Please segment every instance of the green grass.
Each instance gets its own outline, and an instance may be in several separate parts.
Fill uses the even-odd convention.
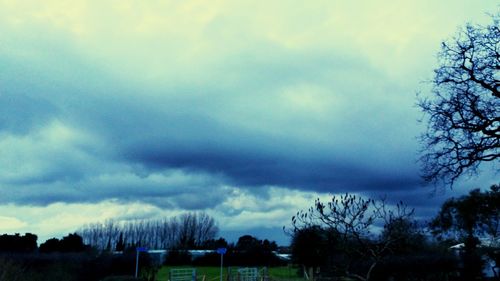
[[[305,279],[298,276],[297,273],[297,268],[284,266],[282,267],[272,267],[268,269],[270,280],[285,281],[304,281]],[[205,277],[205,281],[220,281],[220,267],[201,267],[194,267],[197,271],[198,281],[202,280],[203,276]],[[167,281],[169,276],[170,269],[175,268],[194,268],[191,266],[163,266],[159,271],[157,275],[157,281]],[[228,268],[224,266],[223,273],[223,280],[226,281],[227,279]],[[260,267],[259,270],[263,270]]]
[[[288,266],[284,266],[282,267],[272,267],[268,269],[271,280],[287,280],[300,281],[304,281],[305,279],[299,276],[297,273],[299,269],[296,267]]]

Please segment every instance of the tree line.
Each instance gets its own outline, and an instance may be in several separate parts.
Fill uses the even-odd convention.
[[[0,235],[0,254],[20,254],[43,253],[70,253],[83,252],[88,250],[92,247],[83,243],[82,237],[75,233],[67,235],[60,239],[56,238],[51,238],[42,243],[38,247],[37,240],[38,238],[36,234],[26,233],[23,236],[18,233],[12,235],[6,234]]]
[[[311,208],[297,212],[292,218],[291,227],[286,230],[292,235],[292,257],[294,263],[304,266],[311,275],[317,274],[324,278],[349,278],[362,281],[375,280],[483,280],[485,270],[492,272],[496,280],[500,280],[500,185],[492,185],[489,190],[473,189],[469,194],[456,198],[451,198],[444,202],[436,216],[428,223],[418,222],[413,215],[414,211],[401,202],[393,206],[389,206],[384,199],[377,200],[350,194],[335,196],[328,202],[323,202],[318,199]],[[493,261],[493,267],[485,261]]]
[[[128,276],[133,276],[135,268],[135,260],[136,254],[134,249],[130,249],[119,255],[104,251],[98,251],[90,246],[83,243],[83,239],[77,233],[69,234],[61,238],[51,238],[37,246],[37,235],[27,233],[23,235],[17,234],[6,234],[0,235],[0,281],[43,281],[50,280],[83,281],[115,280],[109,276],[123,275]],[[156,280],[156,274],[158,267],[148,255],[141,255],[141,278],[133,280],[151,281]],[[131,280],[133,279],[119,279],[123,280]]]
[[[124,248],[140,246],[152,249],[197,249],[202,248],[208,243],[214,239],[218,233],[218,228],[214,218],[203,212],[190,212],[177,216],[154,220],[137,220],[120,223],[114,220],[108,220],[103,223],[94,223],[88,224],[79,229],[77,232],[83,239],[84,243],[101,250],[108,250],[123,251]]]
[[[214,251],[209,251],[200,257],[193,257],[188,250],[200,248],[213,250],[222,247],[227,248],[224,264],[232,266],[272,266],[285,264],[274,253],[278,247],[275,241],[261,240],[250,235],[242,235],[236,243],[229,243],[223,238],[214,239],[217,229],[215,220],[206,214],[193,212],[169,219],[155,220],[141,220],[120,224],[114,221],[107,221],[103,224],[92,224],[82,227],[77,233],[69,234],[61,238],[51,238],[37,246],[37,235],[31,233],[10,235],[6,234],[0,235],[0,281],[30,281],[53,280],[84,281],[113,280],[111,276],[123,275],[128,277],[116,280],[136,280],[151,281],[156,280],[156,274],[161,264],[147,253],[140,253],[140,279],[128,278],[134,275],[136,247],[164,246],[168,251],[164,265],[218,266],[220,262],[220,255]],[[170,232],[168,237],[160,234]],[[166,237],[167,241],[157,241]]]

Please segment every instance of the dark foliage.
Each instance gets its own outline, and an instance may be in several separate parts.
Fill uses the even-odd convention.
[[[143,278],[136,278],[133,276],[111,276],[103,279],[100,281],[145,281],[145,279]]]
[[[464,243],[464,247],[460,253],[463,265],[461,269],[462,274],[470,279],[481,276],[484,265],[484,260],[480,257],[484,253],[494,260],[496,259],[496,254],[497,249],[494,247],[486,247],[480,250],[478,247],[480,243],[479,237],[489,238],[493,244],[500,234],[500,186],[494,184],[489,190],[485,191],[478,189],[471,190],[468,195],[465,195],[458,198],[452,198],[444,202],[437,216],[431,221],[430,226],[433,234],[439,239],[451,239],[459,243]]]
[[[317,225],[296,230],[293,236],[291,242],[293,262],[296,264],[300,264],[305,266],[314,268],[325,265],[325,259],[334,249],[334,245],[329,245],[327,237],[327,231]]]
[[[294,262],[302,266],[320,280],[334,280],[348,277],[352,280],[433,280],[449,280],[460,271],[464,277],[465,269],[460,266],[461,260],[450,252],[446,246],[442,248],[430,243],[426,238],[420,225],[412,219],[413,210],[408,210],[404,204],[400,203],[392,207],[387,206],[384,200],[365,199],[354,195],[347,194],[343,196],[333,197],[331,201],[326,203],[316,200],[315,205],[306,211],[300,211],[292,219],[292,229],[288,231],[292,236],[292,257]],[[377,232],[372,230],[376,227],[383,226],[383,231]]]
[[[430,226],[434,235],[441,239],[450,237],[465,243],[467,248],[474,249],[478,243],[477,236],[488,237],[492,239],[499,237],[500,233],[500,185],[492,185],[489,190],[483,192],[479,189],[475,189],[469,192],[469,194],[458,198],[452,198],[444,202],[437,216],[431,221]]]
[[[421,226],[419,226],[417,222],[408,218],[396,218],[385,224],[381,236],[381,240],[385,240],[392,239],[392,241],[389,249],[390,255],[411,255],[414,253],[418,253],[428,249],[426,249],[427,242]]]
[[[221,258],[220,254],[214,253],[208,253],[204,255],[193,260],[191,264],[194,266],[220,266]],[[224,264],[227,264],[227,257],[225,254],[224,259]]]
[[[1,279],[0,281],[14,281],[18,280],[27,281],[98,281],[110,276],[133,276],[135,273],[135,253],[130,253],[115,255],[105,254],[96,256],[94,253],[84,252],[80,253],[62,253],[40,254],[17,254],[0,257],[0,279],[4,268],[8,268],[10,273],[15,275],[17,279]],[[140,274],[144,281],[151,281],[155,280],[156,276],[157,267],[153,265],[147,254],[140,257]]]
[[[404,255],[398,255],[390,256],[383,261],[381,263],[373,272],[372,280],[427,280],[431,281],[444,280],[449,280],[450,276],[454,276],[453,272],[457,272],[459,263],[458,258],[448,253],[443,253],[435,252],[433,253],[416,253]]]
[[[313,207],[305,211],[299,211],[296,216],[292,216],[292,228],[291,233],[296,241],[296,246],[300,247],[299,251],[295,250],[295,259],[304,259],[314,255],[314,251],[324,255],[324,259],[321,265],[329,267],[331,271],[360,280],[370,280],[371,273],[386,256],[391,254],[400,242],[404,235],[413,235],[409,230],[404,232],[401,224],[405,222],[412,223],[413,210],[408,209],[403,203],[399,203],[393,209],[387,206],[385,200],[366,199],[355,195],[346,194],[342,196],[334,196],[331,201],[324,203],[317,199]],[[300,257],[300,252],[308,247],[300,245],[301,239],[307,246],[307,241],[300,236],[309,235],[313,236],[310,244],[312,253],[302,252],[305,257]],[[384,231],[382,235],[374,235],[371,230],[375,225],[384,225]],[[313,257],[311,261],[318,262]]]
[[[278,249],[276,242],[267,240],[260,240],[250,235],[243,235],[238,240],[237,245],[226,245],[227,251],[223,258],[225,265],[230,266],[278,266],[286,264],[273,252]],[[197,258],[192,261],[192,265],[203,266],[219,266],[221,257],[219,253],[209,253]],[[219,242],[224,243],[225,239],[218,239]]]
[[[226,264],[230,266],[270,266],[281,265],[284,263],[272,252],[277,250],[277,245],[274,241],[264,240],[260,240],[250,235],[242,235],[238,240],[235,246],[230,250],[226,256]]]
[[[0,252],[18,252],[25,253],[34,252],[37,248],[37,236],[27,232],[23,237],[19,234],[12,235],[4,234],[0,236]]]
[[[219,248],[226,248],[228,247],[228,243],[224,238],[220,237],[219,239],[212,239],[205,241],[202,247],[204,249],[211,250],[215,250]]]
[[[165,261],[165,265],[186,265],[191,264],[192,260],[192,256],[191,255],[187,250],[179,249],[168,250],[168,254]]]
[[[70,234],[64,237],[60,240],[56,238],[52,238],[41,244],[39,249],[41,253],[46,253],[59,252],[63,253],[78,252],[82,252],[90,249],[90,247],[84,244],[82,239],[83,238],[76,234]]]
[[[23,281],[23,274],[25,271],[23,264],[14,260],[3,257],[0,256],[0,281]]]

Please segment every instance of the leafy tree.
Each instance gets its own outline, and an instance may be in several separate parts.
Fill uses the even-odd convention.
[[[250,235],[244,235],[240,237],[239,237],[237,242],[234,248],[240,251],[251,251],[255,249],[260,248],[261,244],[261,241],[254,237]]]
[[[473,174],[477,173],[480,163],[487,162],[498,162],[500,157],[500,25],[500,13],[493,18],[492,24],[485,26],[467,24],[451,41],[442,43],[441,51],[438,56],[439,64],[432,82],[434,94],[432,98],[421,98],[418,105],[425,114],[428,123],[427,130],[421,137],[424,152],[421,158],[423,177],[425,181],[432,183],[442,182],[452,186],[456,179],[465,173]]]
[[[309,272],[311,271],[316,272],[319,267],[325,265],[327,257],[334,252],[328,243],[327,235],[325,230],[319,226],[310,226],[296,229],[292,236],[291,248],[293,261],[296,264],[303,265],[305,270]]]
[[[407,217],[400,217],[392,220],[385,224],[381,235],[383,240],[392,240],[392,244],[390,248],[391,253],[398,255],[404,255],[406,254],[411,255],[414,253],[422,251],[426,244],[426,240],[421,228],[419,224],[415,221]]]
[[[430,226],[434,234],[439,238],[451,238],[464,242],[466,246],[472,249],[476,247],[478,242],[478,236],[488,236],[492,241],[498,238],[500,234],[500,185],[492,185],[489,190],[483,192],[479,189],[475,189],[469,192],[469,194],[456,198],[451,198],[444,202],[437,216],[431,222]]]
[[[217,239],[218,240],[212,239],[205,241],[202,247],[204,249],[208,249],[215,250],[219,248],[227,248],[228,246],[228,242],[222,237],[221,237]]]
[[[82,237],[75,233],[73,234],[69,234],[61,239],[60,243],[61,251],[66,252],[80,252],[85,251],[88,247],[83,242],[83,241]]]
[[[59,252],[63,252],[67,253],[72,252],[82,252],[88,249],[88,246],[83,243],[82,237],[75,233],[76,234],[70,234],[64,237],[60,240],[56,238],[49,239],[45,242],[40,245],[40,252],[44,253]]]
[[[242,235],[238,240],[234,247],[229,247],[226,262],[231,265],[258,266],[272,266],[281,265],[283,262],[272,252],[278,248],[277,247],[276,242],[267,240],[268,239],[262,240],[250,235]]]
[[[262,247],[264,251],[273,252],[271,251],[275,251],[279,248],[278,247],[275,241],[269,241],[268,239],[264,239],[262,242]]]
[[[0,235],[0,252],[23,252],[27,253],[30,252],[34,252],[37,248],[37,236],[33,234],[29,233],[25,233],[25,235],[23,236],[17,233],[13,235],[6,234]]]
[[[40,245],[39,251],[42,253],[60,252],[60,240],[56,238],[52,238],[45,241],[45,242]]]
[[[479,189],[475,189],[469,192],[469,194],[456,198],[452,198],[444,202],[437,216],[431,222],[430,226],[433,232],[439,239],[448,238],[463,242],[465,247],[462,257],[464,260],[464,274],[469,278],[473,278],[481,275],[481,270],[483,263],[477,248],[480,242],[479,237],[488,237],[495,245],[500,233],[500,185],[494,185],[488,190],[483,192]],[[494,259],[498,258],[495,249],[493,247],[486,253]]]

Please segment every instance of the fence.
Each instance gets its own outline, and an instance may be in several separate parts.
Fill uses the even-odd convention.
[[[244,268],[239,268],[235,269],[231,268],[228,268],[228,276],[227,281],[267,281],[268,279],[268,275],[267,268],[263,268],[262,270],[258,270],[258,268],[254,267],[242,267]]]
[[[170,269],[169,276],[169,281],[195,281],[197,280],[197,276],[196,269],[194,268],[183,268],[181,269]]]

